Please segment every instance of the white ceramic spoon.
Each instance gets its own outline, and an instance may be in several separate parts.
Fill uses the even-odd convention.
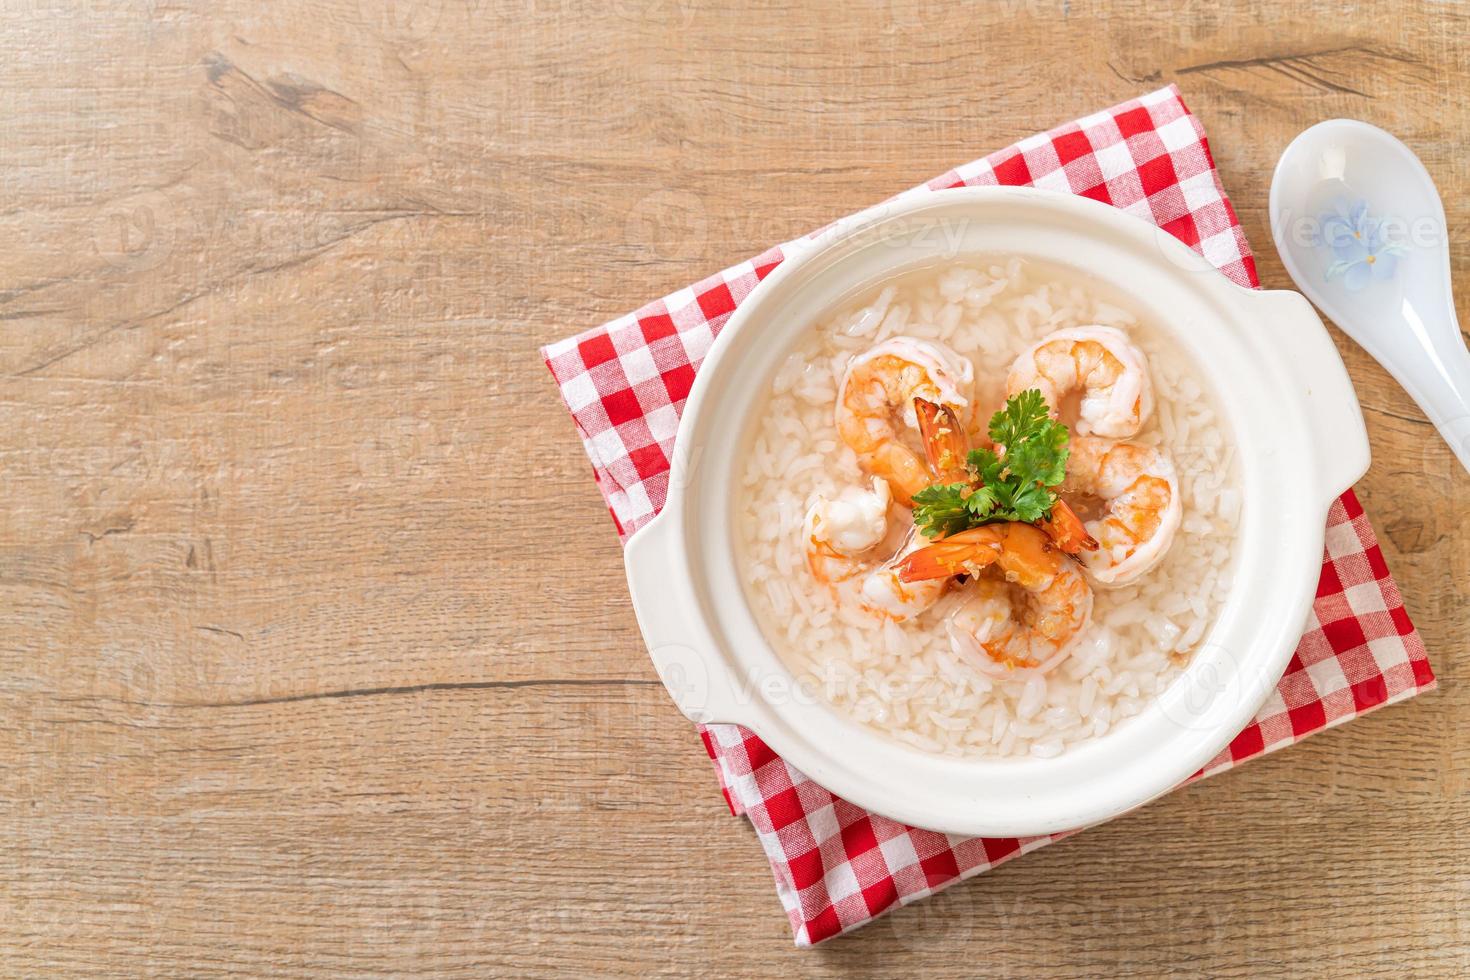
[[[1470,472],[1470,359],[1457,322],[1451,286],[1447,227],[1441,200],[1430,175],[1412,151],[1389,133],[1365,123],[1337,118],[1304,130],[1285,150],[1274,172],[1269,201],[1272,234],[1286,268],[1300,290],[1328,317],[1390,371],[1436,426],[1466,470]]]

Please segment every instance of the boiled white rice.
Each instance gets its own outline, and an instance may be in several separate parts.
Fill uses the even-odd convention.
[[[1228,432],[1193,365],[1118,298],[1055,267],[1011,257],[1002,261],[973,261],[907,276],[828,318],[779,366],[744,464],[736,516],[749,601],[779,654],[807,687],[859,721],[924,751],[956,755],[1052,757],[1138,713],[1178,675],[1205,637],[1230,587],[1233,531],[1242,506]],[[951,651],[943,620],[946,602],[904,624],[876,625],[858,610],[840,607],[806,569],[801,522],[812,499],[866,481],[852,452],[838,439],[832,414],[838,386],[850,356],[885,338],[903,333],[940,340],[975,362],[977,404],[990,411],[1002,401],[1005,374],[1015,357],[1047,332],[1093,322],[1124,328],[1148,355],[1158,408],[1137,441],[1164,447],[1175,458],[1186,516],[1166,558],[1142,579],[1121,589],[1096,589],[1093,622],[1075,644],[1071,658],[1045,676],[1023,669],[998,678],[983,674]]]

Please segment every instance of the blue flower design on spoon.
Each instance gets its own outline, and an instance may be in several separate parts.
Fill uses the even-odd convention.
[[[1373,281],[1394,278],[1399,256],[1408,251],[1402,243],[1389,238],[1385,222],[1369,213],[1365,201],[1349,202],[1342,198],[1334,202],[1333,210],[1319,216],[1319,230],[1314,243],[1317,247],[1329,249],[1333,258],[1325,272],[1327,282],[1340,278],[1348,290],[1359,291]]]

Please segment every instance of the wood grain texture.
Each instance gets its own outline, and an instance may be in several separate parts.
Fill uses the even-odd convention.
[[[1445,196],[1453,241],[1466,239],[1470,9],[1458,4],[1013,1],[766,2],[742,13],[690,0],[320,0],[269,4],[22,0],[0,30],[0,727],[0,972],[10,975],[617,974],[1097,976],[1101,974],[1463,976],[1470,972],[1470,706],[1466,691],[1469,481],[1405,394],[1352,343],[1338,336],[1366,411],[1376,463],[1360,488],[1443,687],[1007,866],[812,952],[795,952],[754,835],[726,813],[698,742],[657,685],[628,607],[616,539],[536,348],[1039,129],[1175,80],[1204,124],[1269,286],[1286,285],[1263,214],[1271,165],[1297,130],[1332,115],[1368,118],[1418,149]],[[1458,249],[1455,270],[1466,309],[1470,252]]]

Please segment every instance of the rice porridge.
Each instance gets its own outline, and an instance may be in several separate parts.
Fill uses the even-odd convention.
[[[879,286],[820,322],[778,368],[749,440],[733,517],[747,598],[769,641],[800,682],[846,715],[908,745],[947,755],[1052,757],[1137,713],[1178,676],[1212,625],[1230,588],[1234,533],[1242,503],[1228,425],[1192,362],[1121,297],[1059,265],[1014,257],[970,257],[960,262],[913,272]],[[1027,413],[1017,388],[1039,389],[1039,427],[1050,416],[1067,427],[1066,479],[1023,479],[1008,491],[1003,481],[1024,469],[1017,429],[986,430],[993,413],[1019,419]],[[1024,497],[1052,487],[1055,504],[1046,519],[1032,521]],[[964,449],[993,443],[991,470],[964,468]],[[920,389],[954,411],[923,418]],[[960,521],[926,537],[914,521],[949,519]],[[862,408],[888,392],[892,413]],[[953,454],[936,448],[946,439],[965,442]],[[1068,526],[1081,538],[1092,546],[1066,545]],[[849,389],[870,384],[874,397]]]

